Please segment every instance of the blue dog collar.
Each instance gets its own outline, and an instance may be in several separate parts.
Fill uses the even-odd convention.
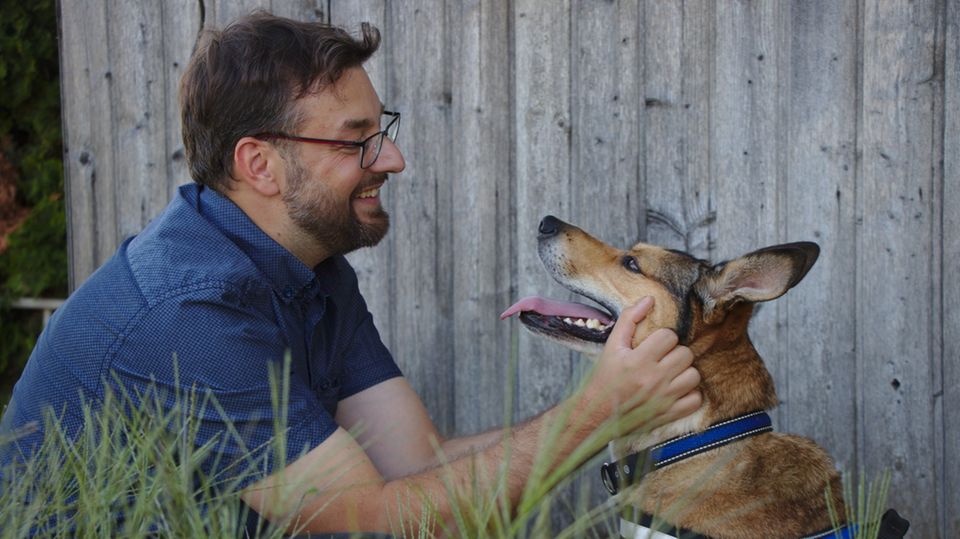
[[[654,446],[649,449],[655,470],[673,463],[714,448],[722,446],[741,439],[759,434],[772,431],[772,423],[768,414],[762,411],[757,411],[718,423],[699,433],[692,433],[675,438]]]
[[[644,453],[634,453],[621,460],[603,464],[601,468],[601,478],[608,491],[612,494],[616,494],[622,485],[631,483],[634,476],[638,476],[637,471],[643,455],[647,456],[643,463],[644,471],[661,468],[693,456],[745,438],[772,431],[772,423],[768,414],[762,411],[754,411],[713,425],[702,432],[686,434],[651,447]]]

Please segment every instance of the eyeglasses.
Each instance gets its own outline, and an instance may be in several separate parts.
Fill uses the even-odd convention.
[[[253,135],[254,138],[274,138],[300,142],[357,147],[361,148],[360,163],[360,168],[365,169],[373,165],[380,154],[385,136],[395,143],[399,128],[401,115],[399,112],[383,111],[383,115],[391,118],[385,129],[373,134],[362,141],[350,141],[312,138],[292,135],[281,132],[266,132]]]

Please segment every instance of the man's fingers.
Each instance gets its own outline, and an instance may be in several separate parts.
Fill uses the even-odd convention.
[[[688,347],[680,345],[673,348],[660,360],[659,364],[670,377],[675,377],[693,364],[695,358],[693,353]]]
[[[654,301],[652,297],[647,296],[635,305],[623,310],[615,324],[608,340],[615,344],[628,348],[632,348],[632,340],[638,324],[646,317],[653,305]]]
[[[684,395],[688,394],[698,387],[701,380],[701,376],[697,370],[692,367],[687,367],[670,381],[668,388],[668,393],[675,395]]]
[[[660,424],[664,424],[686,416],[698,410],[702,404],[702,394],[698,391],[691,391],[673,403],[669,410],[666,411],[661,418]]]
[[[634,351],[635,353],[654,360],[659,361],[678,345],[679,339],[675,332],[666,328],[660,328],[653,332],[637,345]]]

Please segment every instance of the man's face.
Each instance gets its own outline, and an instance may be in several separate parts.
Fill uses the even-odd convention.
[[[333,146],[302,143],[293,143],[289,151],[284,152],[286,160],[286,189],[282,196],[290,218],[299,229],[317,242],[330,254],[343,254],[361,247],[375,245],[383,238],[389,227],[389,216],[382,207],[379,192],[391,172],[401,172],[405,166],[403,156],[393,142],[385,137],[379,157],[368,169],[360,169],[360,148],[351,146]],[[297,103],[306,119],[295,134],[315,138],[362,141],[381,129],[382,105],[365,71],[360,67],[347,70],[337,83],[320,94],[308,96]]]

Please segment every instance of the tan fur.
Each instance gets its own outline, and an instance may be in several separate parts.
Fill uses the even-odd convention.
[[[637,244],[628,250],[614,249],[579,229],[564,223],[558,236],[541,241],[540,257],[554,277],[567,287],[621,310],[647,296],[655,297],[655,308],[638,328],[633,342],[638,343],[658,327],[677,329],[682,305],[678,299],[677,283],[689,283],[710,300],[693,304],[687,343],[696,355],[695,366],[701,374],[704,403],[699,413],[641,437],[615,444],[616,452],[637,451],[679,434],[678,429],[701,429],[715,422],[756,410],[768,410],[779,404],[772,379],[747,334],[754,302],[775,298],[801,278],[813,261],[797,276],[787,274],[796,263],[788,258],[773,256],[747,257],[731,262],[719,276],[702,274],[712,268],[704,262],[651,245]],[[675,525],[721,539],[797,537],[831,527],[824,494],[829,486],[833,507],[843,515],[840,479],[828,454],[809,439],[786,434],[770,433],[752,437],[668,466],[645,476],[632,499],[644,511],[662,516]],[[733,277],[756,269],[759,264],[777,279],[737,282],[739,290],[730,286]],[[644,275],[626,271],[622,262],[625,256],[635,256]]]

